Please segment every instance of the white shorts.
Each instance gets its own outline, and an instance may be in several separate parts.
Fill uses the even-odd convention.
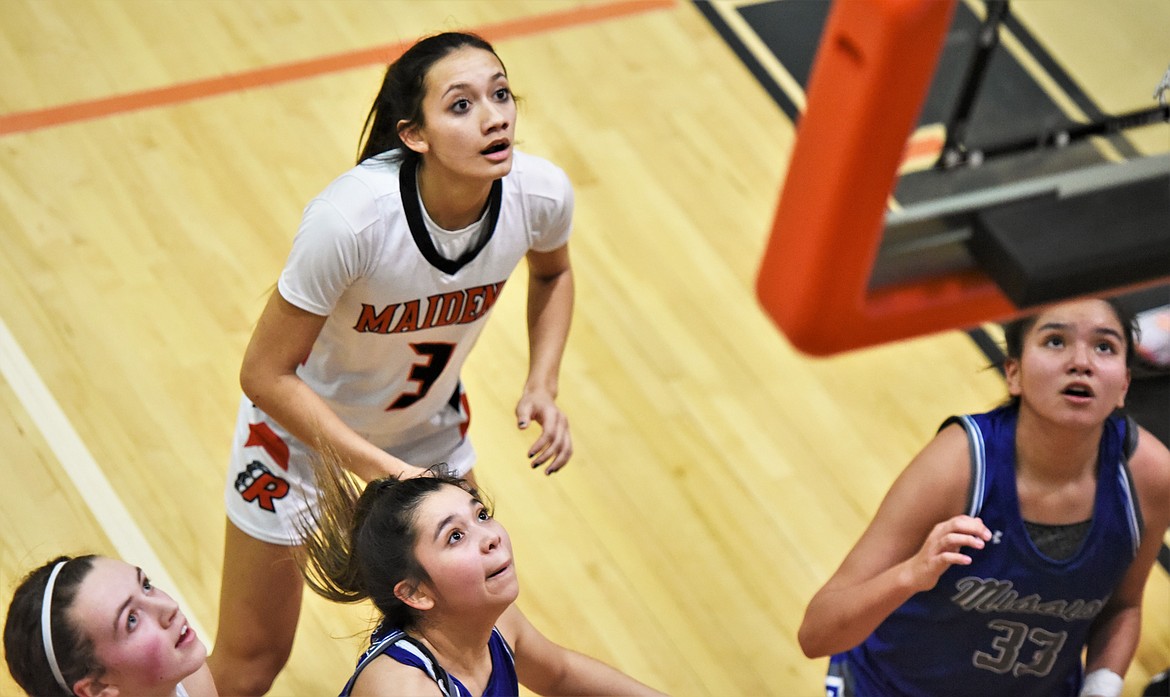
[[[277,545],[299,545],[303,539],[302,526],[311,523],[307,513],[317,505],[318,490],[312,469],[312,451],[244,397],[242,396],[237,420],[225,486],[225,503],[228,519],[241,530],[255,539]],[[423,467],[445,462],[449,473],[461,477],[471,470],[476,458],[471,442],[465,435],[469,419],[465,400],[454,400],[458,407],[448,404],[427,423],[411,431],[417,436],[409,442],[388,445],[374,442],[387,452],[410,464]]]

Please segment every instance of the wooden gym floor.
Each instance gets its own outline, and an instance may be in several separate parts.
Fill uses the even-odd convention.
[[[426,2],[291,0],[0,0],[0,389],[0,583],[7,601],[21,574],[58,553],[100,552],[136,562],[181,602],[209,647],[214,633],[223,534],[222,489],[243,347],[286,255],[304,203],[352,162],[363,118],[388,59],[419,35],[458,27],[480,31],[494,41],[521,96],[520,147],[564,166],[578,192],[573,252],[579,302],[563,370],[560,403],[571,419],[577,454],[568,469],[550,478],[527,469],[524,454],[532,436],[515,431],[512,414],[526,366],[522,267],[502,299],[466,370],[481,479],[512,536],[522,580],[521,607],[553,639],[607,661],[665,691],[680,695],[817,695],[826,663],[802,657],[794,639],[806,600],[841,561],[895,475],[947,415],[990,408],[1004,396],[1001,380],[966,334],[951,332],[816,361],[796,353],[758,309],[753,281],[793,138],[793,124],[693,4],[684,0],[565,2],[558,0],[433,0]],[[1107,109],[1126,90],[1146,99],[1164,68],[1170,5],[1136,1],[1021,4],[1018,14]],[[320,695],[338,690],[365,638],[369,611],[308,598],[290,664],[272,688],[279,695]],[[1129,696],[1170,661],[1170,579],[1158,568],[1149,581],[1146,632],[1126,685]],[[17,691],[5,671],[0,695]]]

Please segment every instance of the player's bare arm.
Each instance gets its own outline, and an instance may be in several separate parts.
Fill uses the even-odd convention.
[[[303,442],[312,444],[321,443],[334,450],[355,474],[367,481],[381,476],[422,473],[421,469],[407,464],[376,447],[347,426],[319,396],[295,374],[297,367],[309,353],[327,318],[303,310],[288,302],[275,289],[262,313],[245,353],[240,374],[241,386],[248,398]]]
[[[529,373],[516,409],[518,428],[525,429],[535,420],[541,427],[541,433],[528,450],[531,466],[535,468],[546,464],[545,472],[550,474],[565,466],[572,455],[572,442],[568,419],[556,404],[560,366],[571,322],[574,297],[574,284],[568,249],[567,245],[546,253],[531,251],[527,256],[529,271],[528,303]]]

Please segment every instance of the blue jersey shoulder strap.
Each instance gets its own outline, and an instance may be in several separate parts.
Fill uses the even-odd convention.
[[[351,694],[354,684],[361,673],[374,659],[388,652],[392,647],[414,656],[415,660],[408,665],[415,665],[426,672],[436,683],[444,697],[459,697],[460,693],[449,675],[425,645],[400,630],[395,630],[379,640],[364,653],[353,674],[340,693],[340,697],[347,697]]]

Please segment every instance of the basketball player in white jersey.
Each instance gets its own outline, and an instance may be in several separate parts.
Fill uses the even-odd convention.
[[[309,460],[314,450],[328,449],[362,479],[415,474],[436,463],[446,463],[452,475],[467,477],[476,457],[466,434],[470,412],[459,381],[461,368],[516,264],[528,260],[529,372],[515,413],[521,429],[536,420],[542,431],[528,453],[533,465],[555,473],[573,453],[567,419],[555,404],[558,373],[572,314],[573,282],[568,246],[574,195],[564,171],[545,160],[513,151],[517,110],[504,67],[490,45],[472,34],[446,33],[421,40],[390,66],[366,123],[368,134],[357,166],[344,173],[308,204],[275,293],[262,313],[244,357],[241,375],[243,391],[225,492],[228,520],[217,640],[209,661],[221,692],[236,695],[264,693],[289,657],[304,589],[291,553],[302,542],[296,527],[318,495]]]

